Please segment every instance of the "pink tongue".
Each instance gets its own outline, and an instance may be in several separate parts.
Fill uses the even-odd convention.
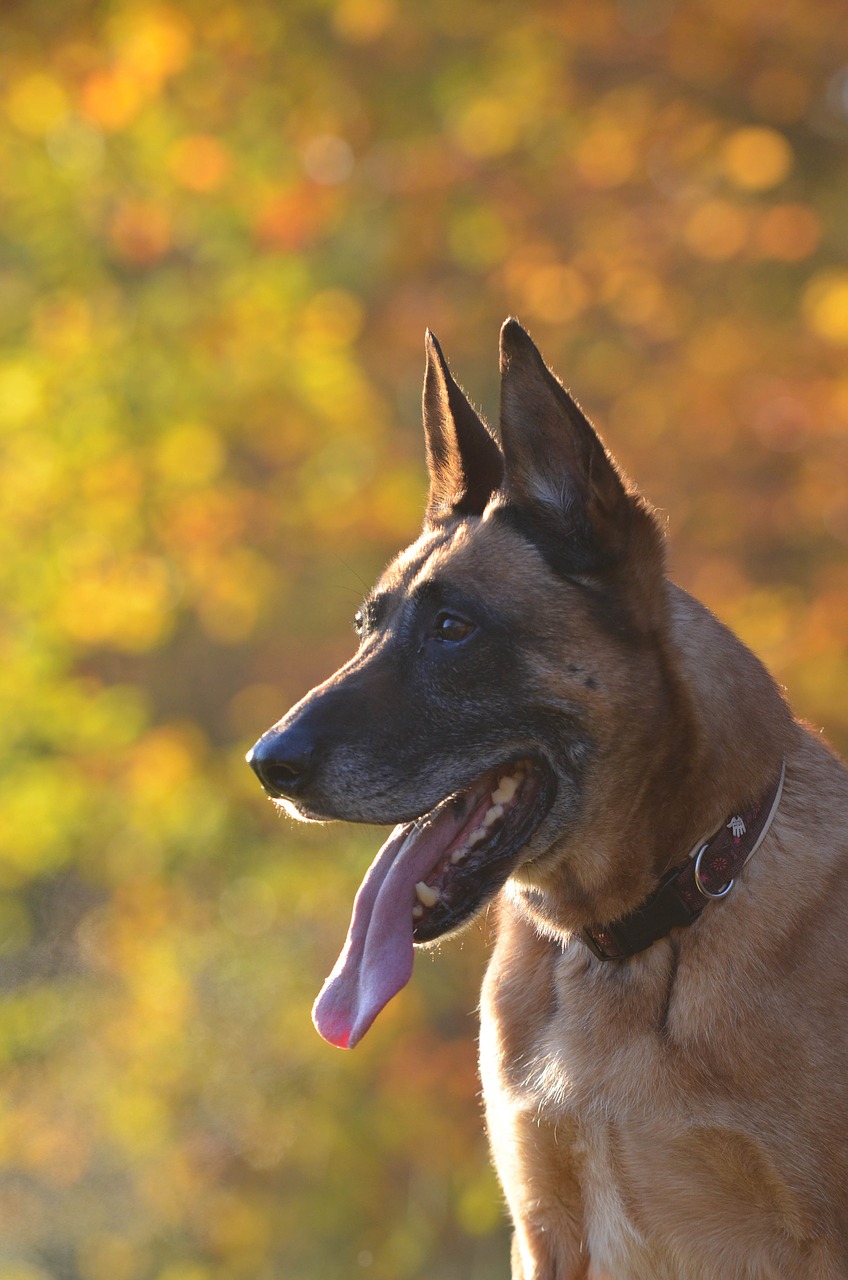
[[[338,960],[313,1006],[313,1023],[323,1038],[337,1047],[352,1048],[361,1040],[381,1010],[408,982],[413,968],[413,908],[415,904],[415,885],[432,870],[446,844],[445,834],[439,834],[439,828],[452,823],[445,812],[420,833],[406,824],[398,825],[378,852],[357,893],[347,938]]]

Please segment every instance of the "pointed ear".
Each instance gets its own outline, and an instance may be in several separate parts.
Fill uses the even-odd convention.
[[[516,320],[508,319],[501,330],[501,437],[505,463],[504,489],[510,504],[560,536],[563,557],[572,557],[576,571],[590,571],[615,562],[627,550],[630,538],[647,522],[655,541],[662,541],[644,500],[628,491],[618,469],[580,407],[547,366],[529,336]]]
[[[430,487],[426,516],[428,521],[451,512],[460,515],[480,515],[492,494],[500,485],[503,472],[503,460],[499,447],[451,375],[437,340],[428,329],[425,340],[426,362],[423,396],[423,421],[425,430]]]

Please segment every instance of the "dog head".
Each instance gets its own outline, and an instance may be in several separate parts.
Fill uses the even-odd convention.
[[[655,758],[670,694],[661,643],[665,609],[662,536],[646,502],[627,485],[593,428],[517,322],[509,320],[502,331],[500,446],[452,378],[436,340],[428,334],[423,403],[430,490],[422,536],[391,563],[357,613],[360,649],[346,665],[308,695],[258,741],[248,758],[266,790],[297,818],[398,824],[365,878],[348,942],[347,981],[381,987],[367,1005],[386,1003],[379,971],[392,971],[395,985],[411,963],[412,942],[430,942],[472,917],[508,879],[541,903],[554,872],[576,912],[593,918],[604,877],[622,877],[592,846],[591,835],[603,823],[614,773],[620,808],[644,790],[645,747]],[[366,1020],[361,1006],[356,1017],[349,1011],[335,1041],[353,1044]],[[636,901],[651,875],[650,867],[626,871]]]

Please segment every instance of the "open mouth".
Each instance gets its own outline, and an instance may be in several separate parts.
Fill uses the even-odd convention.
[[[548,773],[533,759],[523,759],[493,769],[462,791],[455,794],[407,828],[407,844],[425,840],[428,847],[438,851],[436,860],[414,886],[415,901],[411,904],[414,943],[429,943],[463,923],[503,884],[513,869],[515,858],[549,808],[552,797]]]
[[[413,822],[398,825],[379,850],[358,891],[345,945],[315,1004],[312,1017],[322,1037],[341,1047],[351,1047],[361,1039],[382,1008],[410,980],[414,945],[432,942],[468,919],[503,885],[515,866],[520,851],[549,810],[555,794],[551,770],[533,758],[520,758],[493,768]]]

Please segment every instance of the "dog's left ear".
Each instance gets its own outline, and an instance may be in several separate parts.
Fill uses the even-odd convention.
[[[451,375],[436,337],[428,330],[425,338],[426,362],[423,396],[423,419],[426,438],[430,491],[426,514],[427,521],[451,513],[462,515],[481,515],[492,494],[500,485],[503,473],[503,460],[499,447]]]
[[[558,531],[563,563],[578,571],[599,569],[620,560],[643,535],[660,547],[662,538],[643,498],[628,491],[617,468],[588,419],[547,365],[530,337],[516,320],[508,319],[501,330],[501,436],[505,467],[503,488],[510,505],[534,519],[542,527]]]

